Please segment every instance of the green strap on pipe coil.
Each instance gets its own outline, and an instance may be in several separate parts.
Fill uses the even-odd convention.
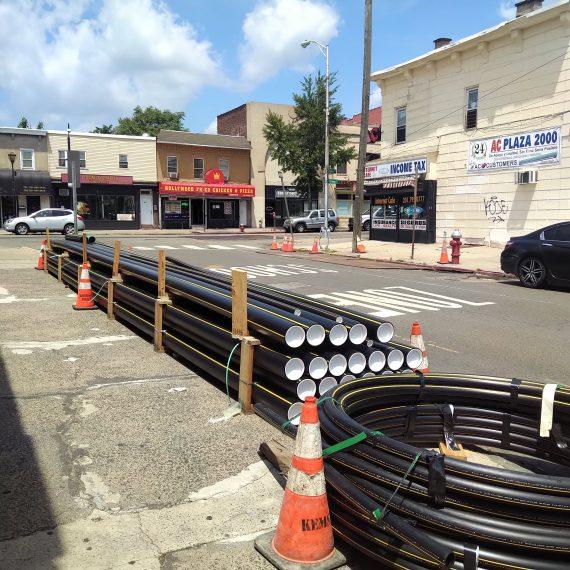
[[[228,399],[228,400],[231,405],[231,398],[229,392],[229,374],[230,366],[233,355],[235,351],[240,345],[239,341],[233,348],[230,352],[229,355],[226,366],[225,372],[225,376],[226,392]]]

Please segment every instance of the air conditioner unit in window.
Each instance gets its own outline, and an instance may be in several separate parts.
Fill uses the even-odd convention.
[[[518,184],[532,184],[538,181],[538,170],[532,170],[528,171],[517,172],[515,175],[515,182]]]
[[[178,172],[176,171],[172,172],[169,172],[168,174],[169,178],[174,179],[178,179]]]

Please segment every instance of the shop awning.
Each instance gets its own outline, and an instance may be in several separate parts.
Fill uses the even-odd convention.
[[[223,196],[233,197],[246,198],[255,196],[255,186],[244,184],[222,184],[218,185],[197,183],[173,182],[159,182],[159,194],[164,195],[199,196],[208,197],[225,197]]]
[[[50,175],[47,171],[38,171],[16,170],[15,183],[15,188],[16,194],[47,194],[52,192],[52,187]],[[11,169],[2,169],[0,172],[0,195],[12,195],[13,191],[12,180],[12,174]]]

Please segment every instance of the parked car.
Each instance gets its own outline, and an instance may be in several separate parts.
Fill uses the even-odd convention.
[[[288,231],[292,223],[293,231],[301,233],[310,230],[319,230],[324,227],[325,221],[324,209],[319,210],[313,210],[302,213],[300,216],[291,216],[289,220],[286,218],[283,224],[284,229]],[[333,209],[328,209],[328,226],[332,232],[335,230],[339,224],[339,218]]]
[[[371,223],[370,210],[366,210],[362,215],[362,231],[369,231],[371,228]],[[383,212],[382,208],[378,208],[374,211],[373,218],[383,217]],[[350,216],[348,223],[349,231],[353,231],[354,222],[354,218]]]
[[[73,211],[68,209],[62,209],[51,208],[40,210],[27,216],[12,218],[8,219],[4,225],[4,230],[20,235],[24,235],[35,232],[43,232],[47,229],[65,234],[71,234],[74,230],[74,218]],[[82,232],[85,228],[83,218],[78,215],[78,230]]]
[[[523,236],[511,238],[507,243],[501,255],[501,268],[504,272],[516,275],[523,286],[531,288],[538,288],[546,284],[570,286],[570,222],[563,222],[540,229]]]

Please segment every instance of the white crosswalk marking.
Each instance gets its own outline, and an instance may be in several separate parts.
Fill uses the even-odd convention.
[[[192,245],[183,245],[181,246],[188,249],[197,250],[205,250],[205,248],[200,246]]]
[[[250,279],[254,279],[257,277],[274,277],[279,275],[283,275],[287,276],[303,274],[334,273],[339,272],[331,269],[310,268],[300,264],[268,264],[266,265],[238,266],[234,266],[230,268],[208,268],[212,271],[226,275],[231,275],[232,269],[238,269],[246,271]]]
[[[157,246],[153,246],[157,249],[176,250],[180,248],[168,245],[155,245]]]
[[[256,246],[246,245],[239,244],[236,244],[236,247],[239,247],[247,249],[255,250],[260,249]]]
[[[133,249],[145,251],[154,251],[154,249],[153,247],[139,246],[133,246]]]
[[[326,294],[310,294],[311,298],[324,300],[341,307],[353,307],[359,310],[364,309],[369,315],[385,318],[411,313],[418,313],[422,311],[438,311],[442,309],[459,309],[465,306],[472,306],[477,307],[496,304],[492,302],[478,302],[437,294],[402,286],[392,286],[379,289],[367,289],[360,291],[351,290]]]
[[[225,246],[224,245],[208,244],[208,247],[215,249],[224,250],[232,250],[235,248],[231,247]]]

